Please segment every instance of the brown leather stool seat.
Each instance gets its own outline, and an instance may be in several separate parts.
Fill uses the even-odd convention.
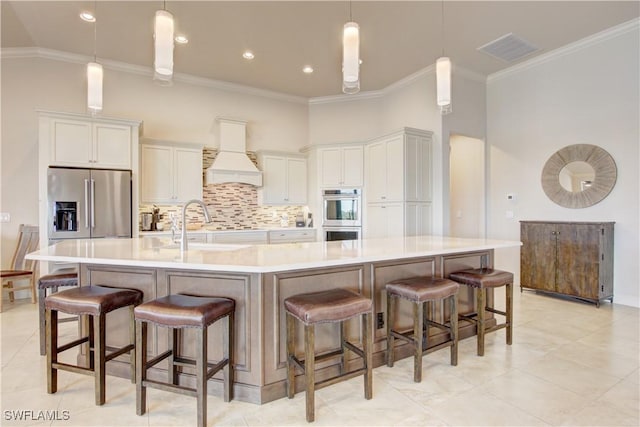
[[[40,354],[45,356],[46,352],[45,300],[48,292],[53,293],[57,292],[60,287],[78,287],[78,271],[73,267],[68,269],[60,269],[51,274],[39,277],[37,285],[39,312],[39,325],[40,347]],[[75,317],[58,318],[59,323],[64,322],[75,321],[79,318]]]
[[[232,397],[233,376],[232,359],[235,301],[227,298],[196,296],[177,294],[164,297],[142,304],[135,308],[137,361],[136,372],[136,414],[143,415],[146,411],[146,386],[196,397],[197,401],[197,426],[205,426],[207,419],[207,381],[219,371],[223,370],[224,392],[224,401],[229,402]],[[147,327],[148,323],[172,329],[169,338],[168,350],[147,362]],[[223,318],[227,318],[227,324],[223,331],[223,359],[214,364],[208,362],[207,347],[208,326]],[[196,355],[195,360],[182,357],[179,352],[179,331],[185,328],[200,329],[196,336],[195,349]],[[146,371],[164,359],[168,359],[168,383],[148,379]],[[178,379],[178,367],[195,367],[196,388],[180,386]]]
[[[387,298],[387,366],[393,367],[395,348],[394,338],[398,338],[410,343],[414,349],[414,382],[421,382],[422,376],[422,356],[445,347],[450,347],[451,357],[451,365],[457,366],[458,342],[458,323],[457,296],[459,284],[451,280],[421,276],[392,281],[385,286]],[[406,332],[401,332],[394,329],[395,317],[395,303],[398,298],[410,301],[413,305],[413,329]],[[450,306],[450,321],[448,325],[444,323],[444,312],[443,319],[440,323],[432,320],[432,303],[445,300],[449,298]],[[448,332],[450,339],[435,346],[429,346],[429,326],[433,326]]]
[[[509,272],[487,268],[478,268],[454,272],[449,275],[450,279],[475,289],[476,299],[476,313],[470,316],[460,315],[460,318],[476,324],[477,332],[477,353],[480,357],[484,355],[484,338],[487,333],[506,328],[506,341],[507,345],[512,345],[513,313],[513,306],[512,302],[513,294],[513,274]],[[506,299],[506,307],[505,311],[501,311],[487,305],[486,289],[501,287],[505,285]],[[488,328],[487,329],[485,315],[486,311],[505,316],[505,322]]]
[[[299,367],[305,375],[306,393],[306,421],[311,422],[315,420],[315,414],[314,395],[316,390],[343,380],[349,379],[364,374],[364,390],[366,399],[372,399],[372,336],[373,332],[372,315],[372,300],[344,288],[331,290],[297,295],[285,299],[284,303],[286,315],[287,369],[287,394],[290,399],[294,397],[295,391],[295,366]],[[319,323],[337,323],[340,322],[340,349],[319,356],[315,356],[315,325]],[[335,356],[341,356],[340,375],[318,382],[315,381],[315,363]],[[348,341],[345,321],[358,316],[362,316],[362,350]],[[295,319],[302,322],[304,326],[304,360],[298,359],[295,354]],[[363,367],[346,372],[347,350],[352,351],[363,359]]]
[[[46,336],[47,376],[48,393],[55,393],[57,389],[57,370],[59,369],[72,372],[93,375],[95,379],[95,405],[103,405],[105,401],[105,388],[106,362],[124,353],[130,353],[131,379],[135,380],[135,367],[134,326],[133,307],[142,302],[142,293],[137,290],[99,286],[87,286],[61,291],[46,297],[45,304],[47,332]],[[107,354],[106,339],[106,313],[125,307],[129,307],[130,313],[130,343]],[[58,312],[81,316],[88,331],[88,335],[58,348]],[[84,367],[58,362],[58,354],[83,343],[88,343],[89,367]]]

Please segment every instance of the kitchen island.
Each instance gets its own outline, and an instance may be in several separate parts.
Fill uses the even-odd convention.
[[[336,288],[347,288],[373,299],[376,322],[374,341],[374,367],[384,363],[386,307],[385,284],[391,280],[418,275],[445,277],[450,273],[462,269],[493,265],[494,249],[519,247],[521,242],[480,239],[468,239],[432,236],[417,236],[349,241],[294,243],[276,245],[190,244],[187,252],[181,252],[178,245],[165,238],[68,240],[30,254],[28,258],[41,261],[68,262],[80,264],[80,286],[102,285],[139,289],[144,293],[144,302],[169,294],[182,293],[233,298],[236,302],[234,356],[234,398],[260,404],[285,396],[286,365],[284,299],[296,294]],[[123,346],[128,338],[126,313],[113,312],[108,316],[107,345]],[[337,325],[325,324],[318,327],[316,333],[316,347],[318,351],[329,350],[338,346]],[[149,332],[149,350],[154,356],[166,350],[168,334],[166,329],[152,327]],[[459,295],[459,309],[462,314],[473,312],[473,293],[466,287],[461,287]],[[210,333],[209,353],[212,362],[221,358],[221,350],[217,344],[220,325],[212,325]],[[336,373],[338,358],[316,365],[318,380]],[[398,325],[410,328],[412,324],[410,305],[401,303],[398,308]],[[127,376],[127,358],[123,357],[108,364],[110,374]],[[471,325],[460,322],[460,338],[472,336],[475,332]],[[218,395],[222,393],[221,382],[214,377],[210,382],[209,392]],[[195,338],[187,332],[181,345],[185,355],[191,355],[189,343]],[[360,322],[351,321],[348,332],[356,340],[360,333]],[[397,358],[408,357],[412,351],[403,343],[398,343]],[[434,313],[442,322],[448,318],[448,308],[439,305]],[[434,331],[430,343],[434,345],[444,338],[440,332]],[[181,380],[190,383],[194,378],[185,371]],[[150,374],[165,377],[166,373],[159,369]]]

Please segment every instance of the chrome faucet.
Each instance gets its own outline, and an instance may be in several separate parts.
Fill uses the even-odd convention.
[[[200,205],[203,211],[206,223],[212,222],[210,215],[206,206],[203,201],[197,199],[193,199],[188,201],[183,205],[182,212],[182,219],[183,221],[181,233],[181,241],[180,246],[181,252],[187,251],[188,247],[188,243],[186,229],[187,231],[186,218],[186,213],[187,207],[191,204],[195,203]]]

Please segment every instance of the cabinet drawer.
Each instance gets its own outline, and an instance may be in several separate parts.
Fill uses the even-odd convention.
[[[305,229],[300,230],[295,230],[273,231],[269,231],[269,243],[279,243],[302,242],[312,242],[316,240],[315,230]]]
[[[216,234],[213,234],[213,243],[234,243],[257,244],[267,244],[268,240],[267,231],[254,231],[248,232],[241,231],[237,232],[228,232]]]

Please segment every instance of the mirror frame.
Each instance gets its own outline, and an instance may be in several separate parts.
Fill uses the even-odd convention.
[[[552,155],[545,164],[542,172],[541,181],[544,192],[552,201],[561,206],[574,209],[589,207],[603,200],[611,191],[616,183],[617,175],[617,168],[615,162],[609,153],[598,146],[586,144],[577,144],[564,147]],[[559,179],[560,171],[568,164],[575,161],[583,161],[592,166],[595,172],[595,177],[591,186],[580,192],[575,193],[568,191],[561,186]]]

